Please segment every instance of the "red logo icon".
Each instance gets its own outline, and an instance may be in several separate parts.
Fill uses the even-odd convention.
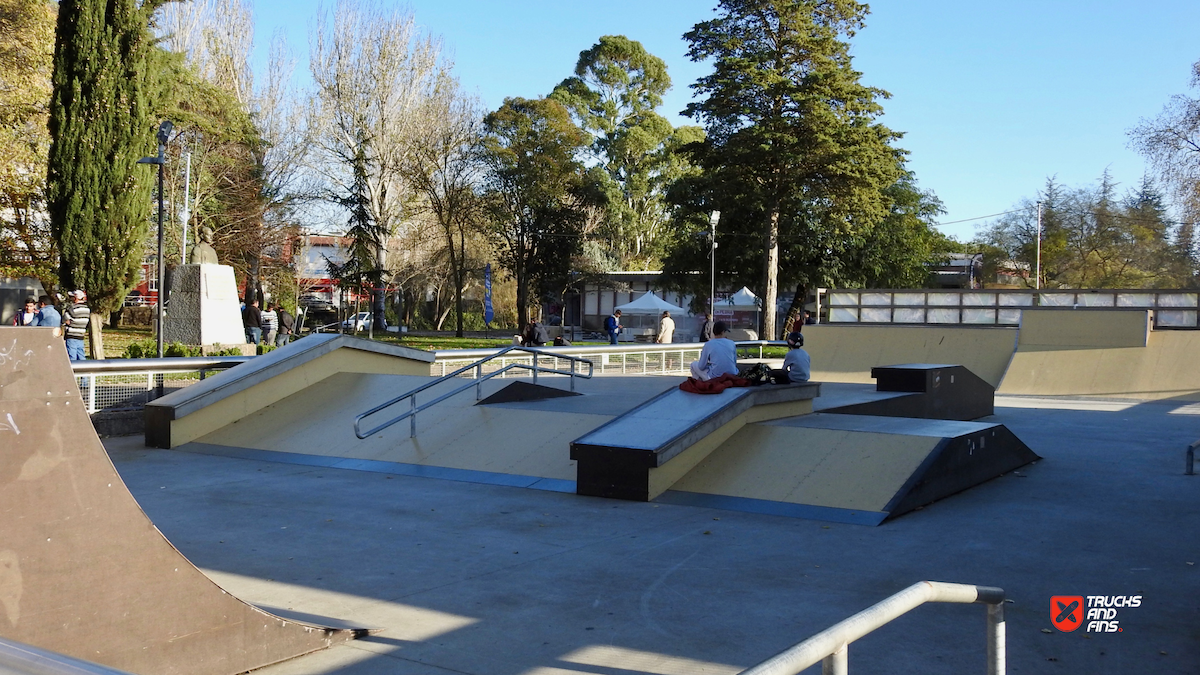
[[[1084,598],[1080,596],[1052,596],[1050,600],[1050,619],[1054,626],[1062,632],[1073,632],[1082,625],[1084,609]]]

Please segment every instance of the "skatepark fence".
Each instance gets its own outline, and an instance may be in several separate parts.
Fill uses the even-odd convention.
[[[72,362],[73,372],[89,414],[101,411],[125,411],[142,409],[146,402],[161,396],[165,391],[181,388],[204,379],[211,372],[233,367],[254,358],[243,356],[219,357],[174,357],[170,358],[118,359]]]
[[[822,292],[822,305],[828,307],[828,323],[846,323],[928,325],[1019,326],[1023,309],[1111,309],[1152,310],[1154,329],[1197,329],[1200,309],[1200,294],[1193,290],[1107,289],[923,289],[901,290],[879,289],[832,289]]]
[[[847,675],[847,657],[849,644],[926,602],[965,603],[987,604],[987,675],[1002,675],[1006,672],[1005,627],[1003,612],[1004,591],[999,588],[940,582],[922,581],[907,588],[755,666],[744,671],[739,675],[795,675],[821,661],[823,675]]]

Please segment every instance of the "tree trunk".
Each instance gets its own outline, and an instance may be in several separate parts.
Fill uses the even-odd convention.
[[[776,330],[776,310],[778,291],[777,283],[779,256],[779,229],[780,209],[778,204],[774,204],[771,209],[766,223],[765,238],[764,242],[766,251],[764,274],[764,285],[762,323],[759,338],[765,340],[772,340],[777,339]]]
[[[88,327],[88,358],[94,360],[102,360],[105,358],[104,354],[103,337],[102,330],[104,323],[104,312],[91,312]]]
[[[518,332],[523,332],[525,327],[528,323],[528,283],[524,274],[516,274],[517,328]]]

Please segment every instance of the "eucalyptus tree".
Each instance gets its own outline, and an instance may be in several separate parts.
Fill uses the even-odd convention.
[[[508,98],[501,107],[485,117],[484,156],[487,166],[484,178],[484,198],[492,237],[496,243],[499,264],[515,279],[516,286],[518,325],[527,325],[530,305],[564,285],[569,276],[572,258],[581,250],[581,235],[589,206],[597,202],[596,178],[589,173],[577,156],[587,144],[587,138],[572,121],[566,109],[553,99]]]
[[[665,62],[645,50],[642,44],[623,36],[603,36],[596,44],[580,53],[574,76],[566,79],[555,88],[550,97],[566,106],[576,121],[590,136],[590,155],[604,170],[604,189],[608,196],[607,214],[599,234],[623,262],[649,262],[658,257],[670,216],[664,198],[666,187],[685,170],[674,151],[680,139],[694,140],[698,131],[692,128],[677,131],[657,110],[662,106],[662,95],[672,87]]]

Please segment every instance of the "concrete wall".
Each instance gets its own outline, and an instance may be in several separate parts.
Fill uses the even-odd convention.
[[[1176,330],[1149,331],[1149,311],[1109,310],[1065,311],[1045,310],[1024,312],[1019,348],[998,391],[1002,394],[1062,396],[1091,396],[1116,398],[1200,400],[1200,367],[1195,366],[1200,355],[1200,331]]]
[[[803,333],[806,341],[805,348],[812,357],[812,381],[875,383],[870,374],[871,367],[912,363],[928,363],[963,365],[993,386],[998,386],[1013,354],[1017,338],[1017,329],[992,327],[872,325],[823,324],[805,326]]]

